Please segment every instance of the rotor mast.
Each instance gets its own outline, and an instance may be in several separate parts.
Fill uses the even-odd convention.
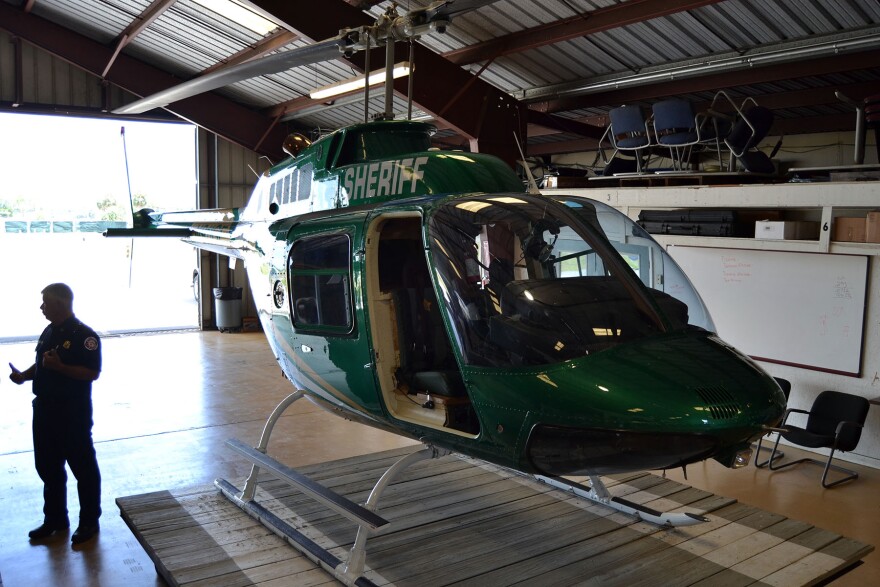
[[[368,116],[369,84],[369,51],[371,47],[385,46],[385,92],[384,111],[374,118],[390,120],[394,118],[393,110],[395,41],[413,41],[423,34],[435,32],[443,34],[449,24],[449,19],[438,7],[447,3],[438,2],[424,9],[409,12],[403,15],[397,14],[397,3],[392,3],[373,25],[341,30],[339,36],[347,40],[345,46],[339,49],[347,58],[359,51],[366,51],[366,63],[364,101],[365,123]],[[413,76],[412,52],[410,50],[409,75]],[[411,114],[411,106],[408,106],[408,118]]]

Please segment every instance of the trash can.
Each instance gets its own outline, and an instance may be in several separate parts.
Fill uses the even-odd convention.
[[[241,329],[241,310],[242,288],[232,287],[222,287],[213,289],[215,300],[215,319],[217,328],[222,332],[237,331]]]

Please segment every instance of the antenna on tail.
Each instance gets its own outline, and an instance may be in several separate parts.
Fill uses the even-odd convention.
[[[136,224],[133,197],[131,190],[129,167],[127,155],[127,150],[125,138],[125,128],[123,125],[120,132],[122,140],[125,165],[127,184],[131,215],[132,227],[134,228]],[[131,288],[132,278],[132,271],[134,248],[134,239],[130,238],[129,255],[129,278],[128,282],[129,288]]]
[[[525,158],[524,153],[516,132],[514,132],[514,139],[520,153],[521,157],[520,163],[522,164],[527,176],[529,184],[529,194],[540,195],[540,191],[529,166]]]

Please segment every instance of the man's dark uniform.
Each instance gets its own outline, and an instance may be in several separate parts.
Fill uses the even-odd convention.
[[[33,401],[33,429],[34,451],[36,469],[44,484],[44,522],[57,528],[68,527],[65,461],[77,479],[80,510],[80,525],[96,526],[101,513],[100,500],[101,479],[91,434],[92,424],[91,381],[77,380],[42,366],[43,353],[55,348],[62,363],[86,367],[99,372],[101,368],[101,341],[92,329],[72,315],[59,326],[50,325],[43,331],[37,344],[33,390],[36,397]]]

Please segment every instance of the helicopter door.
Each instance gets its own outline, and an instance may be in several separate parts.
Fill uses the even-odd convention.
[[[354,276],[357,269],[352,262],[359,226],[341,227],[337,224],[324,231],[316,231],[312,225],[300,233],[291,234],[292,242],[287,262],[293,341],[292,350],[301,375],[307,388],[331,402],[359,410],[365,409],[379,417],[384,416],[378,397],[375,380],[372,374],[370,347],[366,329],[357,320],[354,284],[361,281]]]
[[[421,234],[421,216],[416,212],[384,213],[371,221],[367,230],[366,270],[369,314],[371,318],[372,340],[376,358],[376,374],[388,412],[396,418],[461,434],[477,434],[479,427],[445,327],[431,278]]]

